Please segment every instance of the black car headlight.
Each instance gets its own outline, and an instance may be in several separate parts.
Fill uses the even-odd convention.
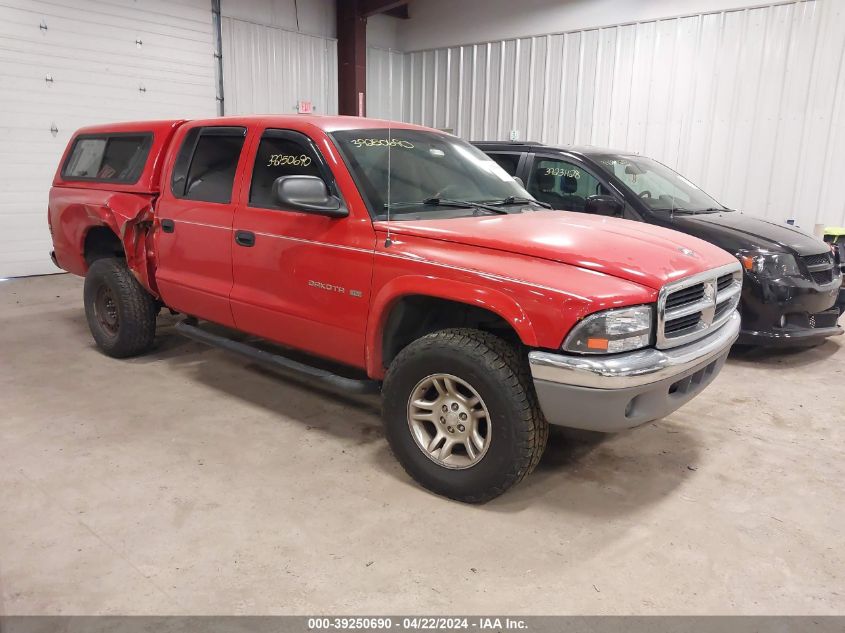
[[[740,251],[737,256],[745,270],[753,273],[762,277],[774,278],[790,276],[800,276],[801,274],[796,260],[793,255],[784,253],[775,253],[764,251]]]
[[[845,243],[840,244],[831,244],[830,247],[834,258],[834,262],[837,267],[842,267],[845,263]]]
[[[576,325],[566,338],[562,347],[563,351],[585,354],[602,354],[623,352],[646,347],[650,344],[652,327],[652,307],[647,305],[607,310],[589,315]]]

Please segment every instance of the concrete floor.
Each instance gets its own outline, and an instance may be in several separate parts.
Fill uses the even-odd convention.
[[[661,422],[615,437],[556,432],[537,472],[505,496],[482,507],[465,506],[430,495],[411,482],[393,460],[381,435],[376,402],[360,403],[308,389],[220,352],[181,339],[164,323],[156,352],[127,362],[109,359],[95,350],[81,307],[81,279],[66,275],[0,282],[0,614],[491,613],[738,613],[834,614],[845,611],[845,431],[845,341],[831,340],[813,350],[779,354],[752,352],[732,358],[718,380],[691,404]]]

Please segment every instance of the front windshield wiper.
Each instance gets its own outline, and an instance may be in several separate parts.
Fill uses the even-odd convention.
[[[651,211],[660,212],[676,213],[689,214],[693,214],[696,212],[682,207],[659,207],[657,208],[651,208]]]
[[[681,207],[675,207],[673,208],[654,208],[650,210],[655,211],[668,212],[673,213],[688,214],[692,215],[719,212],[731,211],[731,209],[723,208],[714,208],[716,207],[700,209],[688,209]]]
[[[717,212],[722,212],[727,209],[717,208],[693,209],[676,208],[671,211],[686,214],[694,215],[703,214],[707,214]]]
[[[506,210],[485,204],[471,201],[465,201],[431,197],[418,202],[400,202],[383,205],[385,209],[391,209],[412,206],[420,206],[424,205],[457,208],[473,208],[478,210],[482,210],[497,214],[509,214]]]
[[[423,203],[428,205],[437,206],[444,206],[458,208],[464,208],[469,207],[497,214],[509,214],[505,210],[482,203],[470,201],[456,200],[433,197],[424,200]]]
[[[547,209],[552,209],[552,205],[535,199],[518,196],[510,196],[501,200],[489,201],[489,204],[502,206],[520,204],[536,204]]]

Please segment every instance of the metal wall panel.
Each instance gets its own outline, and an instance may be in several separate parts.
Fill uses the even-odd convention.
[[[404,116],[403,108],[404,74],[404,55],[399,51],[374,47],[367,47],[367,113],[368,117],[396,120],[402,120]]]
[[[224,114],[241,114],[264,113],[288,114],[296,112],[298,100],[311,100],[316,114],[337,114],[337,63],[336,40],[287,30],[228,17],[222,17],[224,97]]]
[[[729,206],[782,221],[792,217],[810,231],[816,223],[845,224],[845,196],[837,189],[845,168],[845,88],[845,3],[840,0],[809,0],[578,31],[407,53],[404,57],[403,117],[410,122],[453,130],[460,136],[476,140],[507,139],[513,129],[521,139],[558,144],[594,144],[647,154],[676,169]]]
[[[46,215],[49,188],[62,153],[72,133],[81,126],[121,120],[214,116],[215,98],[211,13],[208,0],[146,0],[142,3],[125,0],[29,0],[25,2],[0,0],[0,207],[0,278],[58,272],[49,259],[51,244]]]

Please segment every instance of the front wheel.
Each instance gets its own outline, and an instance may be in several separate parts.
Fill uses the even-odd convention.
[[[150,349],[153,345],[158,307],[153,297],[142,287],[129,270],[124,260],[116,258],[97,259],[90,267],[84,285],[84,305],[89,328],[98,347],[110,357],[123,358],[140,354]]]
[[[392,362],[384,382],[383,420],[387,439],[396,457],[412,478],[433,492],[464,502],[481,503],[500,495],[531,472],[539,461],[547,442],[548,425],[539,408],[527,366],[514,347],[492,334],[470,329],[450,329],[429,334],[408,345]]]

